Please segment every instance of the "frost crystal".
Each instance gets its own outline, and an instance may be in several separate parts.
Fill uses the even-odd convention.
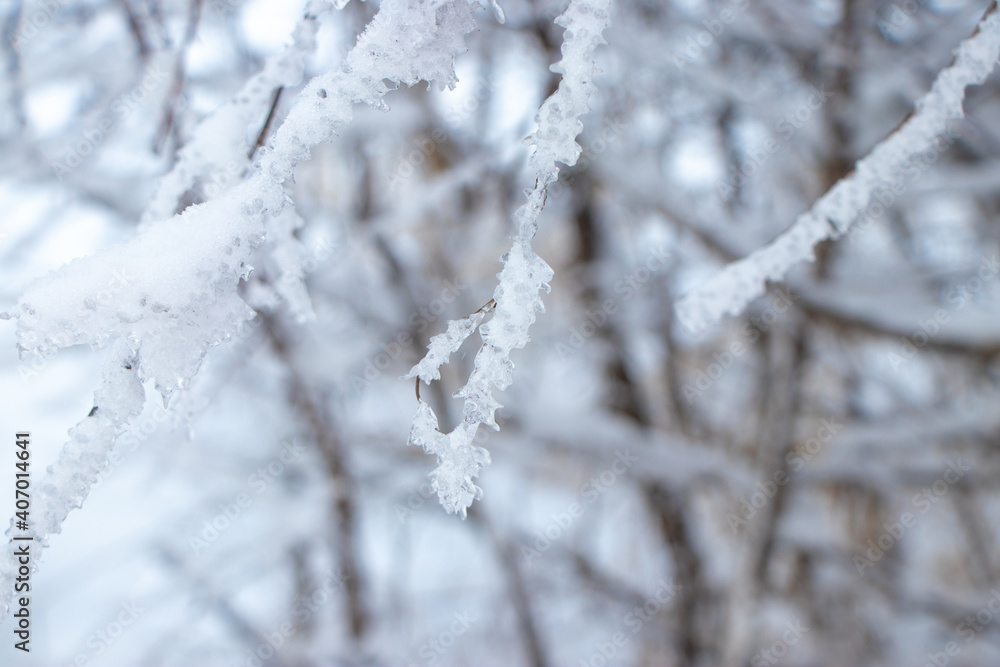
[[[466,385],[455,394],[464,400],[464,420],[447,435],[438,431],[438,420],[430,406],[421,400],[411,428],[409,444],[418,445],[438,457],[438,467],[429,475],[444,510],[464,516],[474,499],[480,499],[483,491],[472,482],[489,462],[488,452],[472,443],[480,424],[499,430],[494,414],[501,405],[493,395],[493,389],[505,390],[511,384],[514,365],[510,359],[511,351],[526,346],[537,312],[545,312],[539,291],[548,290],[553,271],[531,248],[539,214],[544,206],[549,185],[558,178],[558,161],[572,167],[583,150],[575,140],[583,128],[579,118],[589,110],[588,99],[596,89],[592,81],[597,71],[593,58],[594,49],[605,42],[601,34],[610,25],[610,0],[572,0],[568,9],[554,21],[565,28],[561,60],[550,68],[563,76],[558,89],[544,101],[536,117],[537,128],[527,142],[535,147],[528,164],[535,178],[535,187],[527,192],[528,201],[514,213],[518,229],[512,248],[505,257],[493,299],[495,306],[493,317],[479,329],[483,342]],[[473,331],[485,314],[449,323],[446,333],[431,339],[428,354],[405,377],[418,377],[427,383],[440,377],[439,368]]]
[[[774,241],[745,258],[729,265],[720,273],[679,300],[676,309],[681,322],[692,331],[700,331],[725,314],[737,315],[754,299],[763,293],[766,281],[780,280],[794,264],[812,260],[815,244],[846,233],[869,202],[875,189],[888,182],[917,154],[932,147],[934,141],[948,130],[948,121],[963,117],[962,103],[966,86],[983,84],[1000,55],[1000,16],[994,7],[979,24],[976,32],[959,46],[954,63],[939,73],[930,91],[917,102],[915,112],[903,125],[856,164],[854,172],[840,181]]]

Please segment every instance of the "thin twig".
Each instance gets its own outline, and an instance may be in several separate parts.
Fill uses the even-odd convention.
[[[276,112],[283,89],[283,86],[279,86],[275,91],[273,97],[267,117],[254,145],[251,148],[248,154],[248,159],[253,160],[256,153],[264,144],[275,116]]]

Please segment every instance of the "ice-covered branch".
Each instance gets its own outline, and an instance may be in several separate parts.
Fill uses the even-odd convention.
[[[539,291],[547,289],[554,272],[530,245],[537,229],[537,219],[545,204],[548,186],[558,178],[558,162],[574,166],[582,150],[575,140],[583,128],[579,118],[589,110],[588,100],[596,88],[592,80],[597,72],[593,57],[594,50],[605,42],[602,35],[610,22],[610,0],[572,0],[566,11],[555,22],[565,28],[562,57],[550,70],[563,75],[558,89],[544,101],[536,117],[537,128],[528,141],[535,147],[528,164],[536,180],[533,189],[526,191],[528,201],[514,213],[518,231],[511,249],[502,259],[504,265],[493,298],[495,309],[492,318],[479,329],[483,342],[466,385],[455,394],[464,400],[464,419],[451,433],[441,434],[436,416],[428,404],[421,400],[411,430],[410,445],[418,445],[438,457],[438,467],[429,475],[445,511],[465,516],[469,505],[483,493],[473,480],[490,460],[488,452],[473,442],[480,424],[498,430],[494,412],[501,407],[492,390],[505,390],[512,383],[511,351],[525,346],[537,312],[545,310]],[[481,317],[449,323],[447,333],[433,338],[427,356],[406,375],[428,382],[439,377],[438,369],[481,322]]]
[[[18,319],[18,343],[22,353],[35,354],[85,342],[96,348],[114,346],[106,360],[103,383],[94,395],[98,409],[74,428],[56,463],[37,486],[33,535],[42,546],[52,533],[58,533],[68,512],[82,504],[104,466],[115,439],[144,404],[143,382],[152,381],[164,398],[189,385],[209,348],[235,336],[255,313],[237,294],[238,283],[249,275],[255,250],[264,242],[269,220],[282,215],[288,203],[282,185],[296,165],[309,157],[310,148],[333,137],[336,128],[352,120],[352,104],[362,102],[385,109],[382,98],[394,83],[416,84],[420,79],[450,87],[455,81],[454,58],[465,49],[464,36],[474,28],[473,7],[465,0],[384,0],[378,12],[359,39],[342,69],[315,78],[301,94],[257,161],[249,178],[216,197],[172,217],[148,222],[132,240],[69,264],[31,285],[6,317]],[[8,555],[0,561],[0,589],[10,596],[17,564]],[[175,196],[186,175],[161,187],[164,202]],[[310,29],[300,24],[295,39],[311,40]],[[243,119],[243,111],[235,110],[229,120]],[[295,73],[291,64],[280,77]],[[8,612],[5,603],[0,619]]]
[[[917,102],[915,111],[899,128],[856,164],[853,172],[839,182],[771,243],[743,259],[729,265],[720,273],[679,300],[676,307],[681,322],[692,331],[700,331],[725,314],[737,315],[752,301],[763,293],[766,281],[781,280],[790,268],[802,261],[812,261],[816,244],[829,238],[836,238],[846,233],[869,202],[876,188],[892,182],[895,175],[918,154],[932,147],[937,139],[948,130],[948,121],[963,117],[963,100],[967,86],[983,84],[1000,56],[1000,15],[994,2],[973,35],[960,45],[953,63],[938,75],[930,91]]]
[[[432,381],[440,379],[440,367],[448,362],[449,357],[458,350],[464,342],[479,326],[487,314],[487,309],[492,307],[492,302],[464,319],[449,321],[446,331],[431,338],[428,347],[428,352],[425,356],[408,374],[408,378],[416,377],[428,384]]]

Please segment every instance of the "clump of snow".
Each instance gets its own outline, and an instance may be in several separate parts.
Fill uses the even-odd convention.
[[[255,224],[247,224],[241,188],[217,200],[191,207],[167,224],[152,225],[127,242],[75,261],[29,286],[10,315],[18,319],[17,338],[22,354],[44,353],[51,346],[88,344],[98,350],[117,340],[125,340],[135,357],[142,379],[153,379],[164,398],[187,385],[198,369],[207,349],[228,339],[242,323],[256,315],[236,294],[235,285],[250,274],[250,254],[261,244],[265,230],[259,216]]]

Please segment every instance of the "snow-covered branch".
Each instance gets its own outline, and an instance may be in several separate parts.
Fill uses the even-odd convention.
[[[238,93],[204,119],[195,130],[189,143],[178,151],[176,161],[170,172],[161,179],[156,193],[143,218],[146,224],[172,217],[185,192],[195,185],[197,179],[217,173],[225,173],[243,169],[249,164],[248,151],[247,128],[260,121],[277,89],[294,86],[300,83],[304,74],[304,58],[315,50],[319,19],[331,6],[326,0],[309,0],[302,18],[294,29],[291,42],[279,53],[268,58],[262,70],[248,80]]]
[[[394,83],[411,85],[423,80],[447,87],[455,84],[454,58],[465,49],[464,36],[474,28],[473,7],[465,0],[386,0],[349,54],[344,68],[314,78],[299,96],[288,115],[260,155],[249,178],[215,198],[169,218],[155,219],[173,207],[179,192],[213,162],[210,132],[195,132],[200,143],[164,183],[143,229],[127,242],[73,262],[30,286],[6,318],[17,318],[21,354],[39,354],[55,348],[87,343],[96,348],[114,345],[105,362],[104,379],[94,398],[98,409],[70,431],[71,439],[37,488],[34,537],[42,546],[56,532],[71,509],[82,505],[116,440],[145,402],[143,383],[151,381],[165,399],[189,386],[209,349],[235,336],[256,313],[238,296],[237,287],[252,271],[250,260],[266,238],[265,212],[279,217],[289,204],[282,184],[317,144],[332,139],[336,129],[352,119],[352,104],[362,102],[387,110],[383,97]],[[319,3],[311,2],[305,19],[296,29],[294,44],[250,83],[258,102],[267,99],[274,84],[301,78],[301,56],[311,45]],[[254,117],[259,106],[239,103],[220,114],[231,122]],[[8,557],[0,561],[0,590],[11,592],[17,564]],[[233,137],[221,139],[220,155],[243,145]]]
[[[583,128],[579,118],[589,110],[588,100],[596,88],[593,82],[597,69],[593,59],[594,49],[605,42],[602,35],[610,23],[610,0],[572,0],[566,11],[555,20],[565,29],[561,60],[550,68],[563,76],[558,89],[543,102],[536,117],[537,128],[528,141],[535,147],[528,164],[535,179],[534,188],[526,192],[528,201],[514,213],[518,229],[512,248],[503,258],[503,266],[493,298],[495,306],[492,318],[479,329],[483,341],[468,381],[454,396],[464,399],[464,420],[449,434],[439,432],[437,417],[429,405],[421,400],[411,429],[410,442],[437,456],[439,465],[430,475],[443,508],[464,517],[468,508],[483,492],[473,481],[490,461],[489,452],[473,443],[480,424],[499,430],[494,414],[501,405],[493,395],[494,388],[503,391],[512,383],[513,365],[510,356],[512,350],[525,347],[536,312],[545,310],[539,292],[547,289],[554,272],[531,246],[539,216],[545,204],[549,185],[558,179],[558,162],[573,166],[583,150],[575,140]],[[439,378],[439,368],[484,319],[482,311],[466,319],[449,323],[447,333],[432,338],[428,354],[406,377],[417,377],[427,383]]]
[[[839,182],[771,243],[743,259],[729,265],[720,273],[679,300],[676,307],[681,322],[692,331],[700,331],[725,314],[736,315],[765,291],[765,282],[781,280],[793,266],[803,261],[813,261],[815,245],[827,239],[839,237],[849,230],[878,187],[892,182],[894,175],[918,154],[932,147],[937,139],[947,131],[949,120],[963,118],[963,101],[966,87],[984,83],[1000,56],[1000,15],[994,2],[973,34],[960,45],[953,63],[938,75],[930,91],[917,102],[915,111],[900,127],[856,164],[854,171]]]

